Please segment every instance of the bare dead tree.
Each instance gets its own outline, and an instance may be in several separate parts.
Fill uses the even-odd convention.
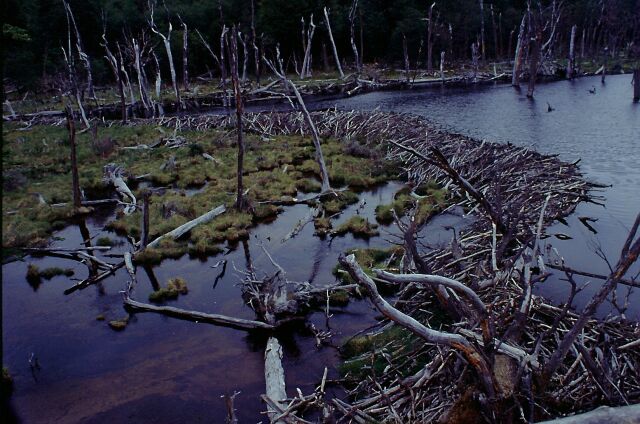
[[[241,81],[244,82],[247,80],[247,73],[249,57],[249,51],[247,47],[248,35],[243,35],[238,29],[238,31],[237,35],[241,42],[243,47],[243,65],[242,76]]]
[[[493,4],[490,4],[490,10],[492,26],[493,37],[494,51],[494,56],[496,59],[500,57],[498,38],[498,27],[497,29],[495,18]]]
[[[293,82],[288,79],[283,68],[279,47],[276,47],[276,61],[278,68],[273,63],[263,56],[263,61],[282,82],[285,87],[290,87],[294,94],[309,126],[311,130],[312,138],[316,152],[316,161],[318,164],[320,169],[322,185],[322,193],[331,191],[329,177],[321,147],[320,139],[318,131],[307,109],[303,99],[298,89]]]
[[[303,79],[306,77],[311,77],[311,53],[312,41],[316,27],[313,21],[313,14],[311,14],[309,26],[306,32],[306,37],[304,37],[305,33],[304,26],[304,19],[302,20],[303,26],[303,45],[306,39],[306,45],[302,67],[300,75],[300,78]]]
[[[238,32],[234,24],[232,28],[229,42],[230,50],[231,79],[235,95],[236,123],[237,141],[238,152],[237,155],[237,195],[235,207],[239,210],[245,210],[249,206],[245,198],[243,182],[243,173],[244,155],[245,149],[243,137],[243,105],[242,90],[239,79],[238,70],[238,51],[237,42]]]
[[[89,57],[84,50],[82,41],[73,13],[69,4],[67,0],[63,0],[63,4],[65,9],[65,13],[67,14],[67,18],[71,23],[74,29],[76,40],[76,48],[80,59],[84,67],[87,74],[87,88],[89,97],[95,100],[96,98],[93,81],[92,70],[90,61]],[[69,55],[71,52],[69,49]]]
[[[180,21],[183,29],[183,35],[182,39],[183,43],[182,55],[183,63],[183,86],[185,91],[189,91],[190,87],[189,86],[188,59],[188,28],[186,24],[182,19],[180,15],[177,15]]]
[[[179,107],[182,107],[182,103],[180,95],[179,88],[177,82],[176,72],[172,54],[170,41],[171,37],[172,29],[172,24],[170,20],[169,21],[168,32],[166,36],[160,32],[155,24],[154,19],[154,10],[153,3],[149,1],[150,13],[150,18],[149,25],[151,30],[161,38],[165,48],[170,69],[171,79],[175,94]]]
[[[479,0],[480,12],[481,29],[480,34],[480,44],[482,59],[484,62],[486,59],[486,54],[485,37],[485,33],[484,10],[484,0]]]
[[[523,61],[523,57],[525,49],[525,41],[527,29],[527,13],[525,12],[521,21],[520,27],[518,35],[516,47],[512,75],[512,86],[516,87],[520,87],[520,83],[521,69]]]
[[[427,20],[427,72],[431,73],[433,70],[433,60],[432,56],[433,48],[433,10],[436,4],[437,3],[433,2],[429,9]]]
[[[527,94],[527,98],[533,98],[539,62],[541,58],[541,51],[542,33],[543,29],[540,20],[540,16],[532,11],[529,2],[528,11],[529,47],[529,78]]]
[[[477,77],[479,65],[480,51],[479,42],[473,42],[471,45],[472,58],[473,74],[473,82],[476,83],[477,81]]]
[[[354,55],[357,75],[362,73],[362,68],[358,51],[355,41],[355,22],[356,14],[358,7],[358,0],[353,0],[350,10],[348,15],[350,24],[350,41]]]
[[[126,123],[127,119],[127,114],[126,99],[124,91],[124,85],[123,76],[121,72],[121,65],[118,60],[110,50],[106,36],[106,19],[103,14],[103,25],[102,42],[101,44],[105,50],[107,62],[108,62],[114,76],[118,90],[119,98],[120,96],[121,109],[122,123]]]
[[[341,64],[332,32],[329,18],[328,11],[326,7],[324,7],[324,16],[330,41],[331,41],[332,49],[335,62],[337,68],[341,79],[343,79],[344,75]]]
[[[405,78],[407,83],[410,83],[410,69],[408,51],[406,35],[404,33],[402,34],[403,40],[403,54],[404,60]]]
[[[229,106],[229,102],[226,85],[227,75],[225,56],[225,47],[227,43],[227,34],[229,30],[223,23],[220,38],[220,60],[219,62],[220,66],[221,80],[223,95],[223,106],[227,107]],[[222,15],[221,4],[220,6],[220,12]]]
[[[567,66],[566,74],[568,79],[573,79],[575,71],[575,39],[577,27],[576,25],[573,25],[571,29],[569,52]]]
[[[260,52],[257,43],[257,37],[255,23],[255,0],[251,0],[251,42],[254,54],[254,64],[255,68],[256,82],[259,87],[260,83],[260,72],[261,68],[260,57]]]
[[[144,108],[148,110],[152,109],[151,101],[149,97],[146,78],[143,67],[141,51],[141,46],[135,38],[131,38],[131,44],[133,49],[134,61],[134,66],[137,76],[139,92],[140,92],[140,98]]]
[[[441,51],[440,60],[440,76],[443,84],[445,81],[444,67],[445,59],[445,50]]]
[[[216,66],[220,67],[220,60],[213,50],[208,42],[207,42],[198,29],[195,29],[196,33],[207,50],[212,57],[214,61]],[[222,85],[222,80],[221,83]]]

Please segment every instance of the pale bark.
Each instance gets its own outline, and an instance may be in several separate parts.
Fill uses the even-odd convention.
[[[87,86],[89,97],[95,100],[96,99],[93,81],[92,71],[90,62],[89,57],[84,50],[83,45],[79,31],[75,21],[75,18],[73,14],[70,6],[68,2],[64,0],[63,3],[67,14],[73,26],[76,37],[76,47],[78,54],[87,74]],[[71,51],[68,52],[71,54]]]
[[[575,39],[577,27],[576,25],[572,25],[570,40],[569,53],[566,74],[568,79],[573,79],[575,70]]]
[[[148,244],[148,247],[153,248],[158,246],[163,239],[170,238],[176,240],[195,227],[202,224],[208,223],[218,216],[226,212],[226,208],[224,205],[220,205],[199,217],[184,224],[165,234],[160,236]]]
[[[122,122],[126,123],[127,119],[126,100],[124,90],[124,85],[123,78],[121,74],[121,65],[118,60],[113,54],[109,48],[108,43],[106,37],[106,27],[102,35],[102,39],[103,41],[102,46],[104,47],[106,54],[105,58],[106,58],[113,73],[118,89],[121,105]]]
[[[432,56],[433,48],[433,9],[436,4],[435,2],[430,6],[427,21],[427,70],[430,74],[433,70],[433,60]]]
[[[520,77],[521,69],[525,47],[526,28],[527,28],[526,24],[527,12],[523,16],[523,17],[521,22],[516,45],[514,62],[513,66],[512,81],[512,86],[516,87],[520,87]]]
[[[265,350],[265,366],[264,370],[265,374],[266,396],[279,407],[286,409],[287,405],[285,401],[287,397],[286,392],[284,370],[282,366],[282,348],[276,337],[269,337]],[[268,409],[268,415],[271,422],[285,422],[283,421],[275,421],[280,414],[280,411],[277,411],[270,407]]]
[[[306,77],[311,77],[311,53],[312,41],[316,27],[313,21],[313,14],[311,14],[310,19],[309,27],[306,33],[306,48],[304,53],[304,57],[301,71],[300,78],[303,79]],[[303,34],[304,32],[304,19],[303,21]]]
[[[477,76],[479,64],[479,55],[480,57],[478,42],[473,42],[471,45],[472,55],[473,77],[473,82],[476,83],[477,81]]]
[[[356,13],[358,6],[358,0],[353,0],[349,14],[350,30],[350,41],[354,55],[355,62],[357,74],[361,74],[362,70],[359,53],[358,54],[358,49],[355,42],[355,21]]]
[[[174,64],[173,57],[171,49],[170,40],[172,29],[172,25],[170,21],[169,22],[168,32],[166,36],[159,32],[154,22],[154,11],[152,6],[151,9],[151,19],[149,24],[152,31],[156,34],[161,38],[165,48],[169,64],[172,83],[176,99],[181,108],[182,104],[179,89],[177,82],[176,72]]]
[[[479,0],[480,12],[481,23],[480,40],[480,45],[482,58],[483,62],[486,58],[485,35],[484,9],[484,0]]]
[[[124,200],[129,199],[129,204],[125,206],[124,213],[128,215],[132,214],[136,209],[136,199],[134,195],[127,185],[125,181],[124,181],[122,168],[114,164],[109,164],[104,167],[104,178],[113,184],[117,191]]]
[[[135,63],[135,68],[137,76],[138,82],[138,86],[142,103],[144,108],[148,110],[152,108],[147,89],[147,82],[144,76],[144,73],[142,68],[140,47],[137,40],[132,39],[132,44],[134,49]]]
[[[183,56],[183,86],[185,91],[188,91],[190,88],[189,84],[188,63],[188,28],[185,22],[180,18],[183,29],[183,51],[182,49]]]
[[[221,80],[223,95],[223,106],[228,107],[229,103],[226,84],[227,77],[225,57],[225,49],[227,33],[229,30],[223,23],[223,25],[220,37],[220,63]]]
[[[403,52],[404,62],[405,78],[407,83],[411,82],[410,81],[410,69],[408,51],[406,35],[404,33],[402,34],[403,40]]]
[[[325,6],[324,11],[325,22],[327,26],[328,35],[331,42],[335,63],[341,78],[342,80],[344,77],[344,75],[341,64],[332,32],[328,12]]]
[[[443,83],[445,82],[444,68],[445,58],[445,51],[441,51],[440,66],[440,76]]]

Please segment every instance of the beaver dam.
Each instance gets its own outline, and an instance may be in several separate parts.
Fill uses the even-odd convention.
[[[75,138],[81,206],[73,206],[68,130],[54,116],[25,127],[11,123],[4,127],[3,269],[4,353],[13,381],[12,420],[27,422],[182,421],[247,422],[530,422],[590,411],[602,405],[623,407],[640,401],[640,328],[618,315],[603,321],[591,318],[609,296],[624,308],[624,294],[638,283],[625,274],[640,252],[639,215],[600,289],[582,310],[571,310],[572,299],[583,289],[586,277],[566,266],[560,251],[542,243],[547,225],[572,213],[578,203],[596,199],[599,186],[584,179],[576,165],[514,145],[489,143],[438,130],[420,118],[404,114],[326,110],[309,114],[315,130],[302,112],[244,114],[245,145],[242,195],[248,204],[237,210],[236,118],[228,116],[189,116],[104,123]],[[562,274],[571,291],[564,304],[552,304],[532,292],[553,273]],[[325,182],[313,138],[314,129],[319,137],[328,178]]]

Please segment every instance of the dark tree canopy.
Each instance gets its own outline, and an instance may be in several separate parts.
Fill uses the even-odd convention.
[[[62,67],[62,47],[67,43],[67,23],[61,0],[5,0],[3,31],[3,72],[5,77],[21,86],[28,86],[57,74]],[[333,33],[341,57],[348,63],[353,61],[349,39],[348,13],[352,2],[348,0],[268,0],[255,0],[255,18],[257,34],[268,55],[278,42],[285,60],[292,67],[293,56],[302,63],[301,17],[308,24],[312,12],[317,29],[312,48],[314,66],[320,66],[322,43],[329,43],[322,12],[324,6],[329,8]],[[356,42],[366,63],[401,63],[403,35],[407,37],[409,54],[413,65],[418,59],[423,67],[426,62],[426,47],[422,49],[421,57],[417,57],[421,41],[426,44],[427,14],[431,3],[423,0],[359,0],[356,20]],[[584,31],[587,54],[594,56],[608,53],[637,52],[640,41],[640,0],[568,0],[563,3],[557,56],[565,56],[571,25],[577,25],[579,45]],[[106,22],[108,39],[113,42],[122,40],[125,35],[137,35],[148,31],[149,5],[148,0],[70,0],[86,50],[93,62],[94,76],[98,83],[110,82],[111,75],[100,44],[104,18]],[[173,0],[165,3],[156,0],[156,23],[161,30],[166,29],[170,19],[173,24],[172,46],[179,52],[181,41],[181,29],[177,14],[187,23],[190,30],[198,29],[213,46],[218,46],[222,19],[228,27],[236,23],[244,34],[250,34],[251,0]],[[434,8],[433,45],[434,58],[445,50],[448,60],[469,60],[470,45],[480,37],[481,15],[478,0],[449,0],[436,3]],[[484,12],[485,40],[488,60],[512,58],[518,26],[527,5],[526,0],[485,2]],[[201,74],[214,67],[210,62],[211,58],[194,33],[190,33],[190,71],[192,75]],[[494,21],[498,47],[494,46]],[[160,57],[162,67],[167,66],[164,57]],[[490,11],[492,5],[494,13],[493,20]],[[543,0],[546,6],[552,0]],[[154,44],[160,42],[152,36]]]

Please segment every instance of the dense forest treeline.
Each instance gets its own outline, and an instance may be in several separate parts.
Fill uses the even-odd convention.
[[[403,42],[405,38],[411,66],[428,67],[428,44],[432,51],[431,66],[435,67],[443,50],[449,60],[470,60],[472,53],[471,44],[477,41],[484,60],[512,59],[518,38],[518,27],[527,8],[527,1],[452,0],[437,2],[410,0],[391,1],[379,0],[359,0],[353,15],[355,43],[360,52],[360,62],[369,63],[400,64],[403,58]],[[303,17],[307,27],[312,13],[316,29],[310,54],[312,67],[318,69],[334,63],[323,8],[328,7],[333,37],[342,62],[347,65],[354,64],[349,15],[354,3],[350,0],[176,0],[155,3],[155,25],[166,35],[170,21],[173,29],[170,41],[178,74],[182,75],[182,65],[183,21],[188,29],[190,75],[195,76],[218,69],[195,30],[199,31],[215,52],[219,52],[222,23],[229,27],[236,23],[251,50],[253,42],[251,27],[253,13],[257,48],[271,56],[278,42],[289,71],[303,62]],[[51,79],[64,70],[63,46],[67,45],[68,24],[62,0],[6,0],[4,4],[3,41],[3,67],[4,77],[22,87]],[[566,57],[572,25],[577,25],[576,44],[577,56],[601,57],[605,55],[637,54],[640,43],[640,0],[568,0],[553,2],[560,12],[553,52],[555,57]],[[164,73],[169,70],[162,40],[150,30],[150,3],[146,0],[69,0],[85,51],[90,58],[95,82],[99,84],[111,82],[112,74],[105,56],[102,35],[105,27],[108,43],[127,45],[127,39],[147,39],[154,48]],[[532,2],[531,7],[551,7],[552,1],[546,0],[542,3]],[[255,63],[252,56],[248,68],[254,73]],[[428,35],[431,4],[432,34]]]

